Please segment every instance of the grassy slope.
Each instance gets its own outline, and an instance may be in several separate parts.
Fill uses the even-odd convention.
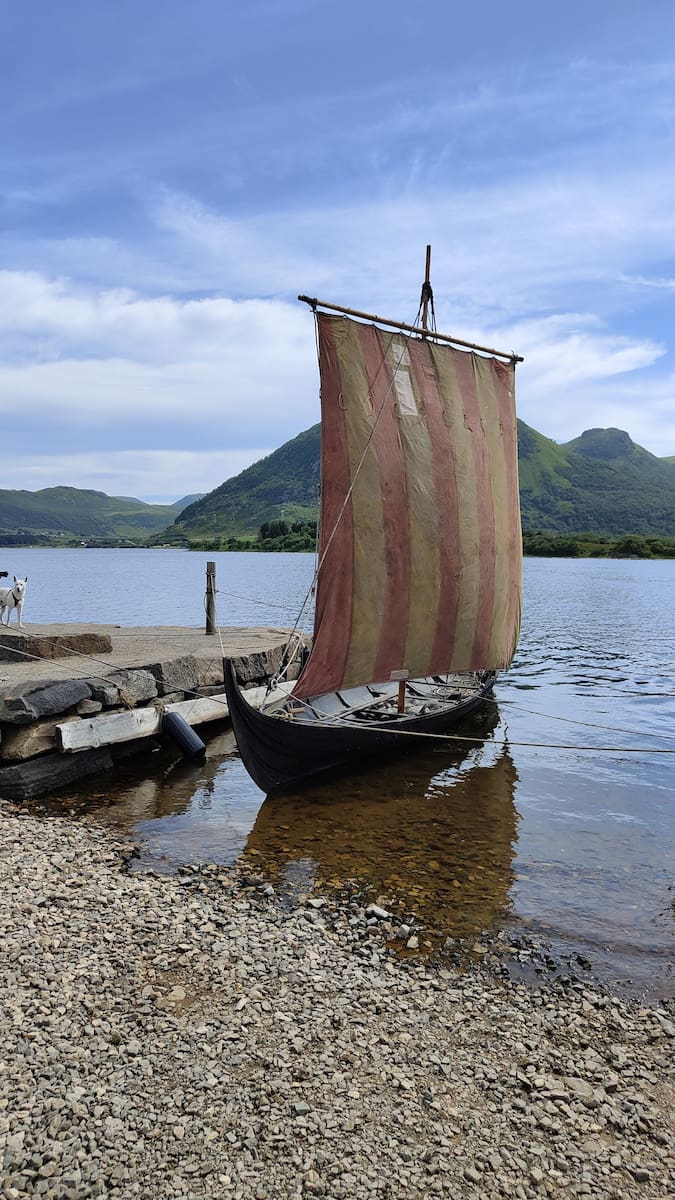
[[[519,445],[521,496],[524,528],[566,532],[594,531],[611,535],[634,534],[671,536],[675,535],[675,467],[633,443],[627,433],[617,429],[589,430],[567,444],[558,445],[519,422]]]
[[[203,539],[255,536],[261,524],[283,518],[288,524],[316,516],[319,484],[320,426],[314,426],[181,511],[182,505],[147,505],[130,497],[110,497],[100,492],[64,487],[33,491],[0,491],[0,530],[62,533],[88,538],[107,537],[174,544]],[[633,443],[627,434],[619,430],[589,430],[571,442],[560,446],[519,420],[519,457],[523,529],[562,533],[593,532],[617,536],[627,533],[675,537],[675,463],[655,456]]]
[[[314,517],[317,511],[320,455],[320,428],[317,424],[285,444],[272,454],[256,463],[237,476],[225,482],[201,500],[190,506],[180,515],[173,530],[167,531],[170,538],[210,537],[223,534],[236,536],[255,535],[262,523],[283,517],[287,522]]]
[[[24,530],[34,533],[70,534],[83,537],[111,537],[137,539],[145,537],[166,527],[180,512],[179,505],[149,505],[133,498],[108,496],[98,491],[65,487],[54,487],[36,491],[0,490],[0,529],[11,531]]]

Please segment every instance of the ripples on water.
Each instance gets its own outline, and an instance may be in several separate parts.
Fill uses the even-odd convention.
[[[242,768],[228,734],[210,740],[207,762],[194,767],[160,754],[142,772],[130,767],[95,794],[92,782],[73,792],[67,803],[93,805],[144,838],[146,863],[163,870],[194,861],[251,862],[283,892],[337,888],[348,878],[402,913],[416,913],[432,946],[447,934],[471,938],[486,928],[526,929],[562,950],[586,954],[600,975],[646,994],[673,992],[672,959],[675,917],[674,757],[652,751],[675,747],[675,562],[526,559],[523,631],[514,665],[497,681],[496,701],[481,727],[486,743],[469,751],[450,745],[371,769],[361,775],[294,796],[266,801]],[[33,551],[12,551],[11,570],[32,577],[25,619],[89,621],[124,624],[202,624],[205,556],[176,551]],[[312,578],[312,555],[215,555],[218,574],[218,617],[221,625],[291,625]],[[620,751],[620,747],[642,747],[639,756]]]

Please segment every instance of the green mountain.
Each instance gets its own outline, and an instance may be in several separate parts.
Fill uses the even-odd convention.
[[[590,429],[568,443],[559,445],[519,421],[519,465],[523,529],[541,529],[553,532],[577,532],[592,531],[608,535],[639,534],[671,537],[675,532],[675,467],[635,444],[626,432],[616,429]]]
[[[0,489],[0,538],[4,541],[13,535],[19,535],[24,540],[36,535],[41,539],[61,541],[69,537],[87,540],[126,540],[141,543],[151,535],[163,529],[179,515],[185,505],[178,502],[172,505],[146,504],[138,499],[127,497],[111,497],[99,491],[69,487],[53,487],[36,491]]]
[[[187,496],[171,505],[151,505],[130,497],[111,497],[101,492],[67,487],[46,488],[37,492],[0,490],[0,543],[17,538],[59,544],[71,540],[183,545],[204,541],[219,542],[230,537],[256,537],[262,524],[283,520],[288,526],[317,517],[320,457],[320,425],[314,426],[203,497]],[[633,442],[627,433],[617,429],[591,429],[566,444],[558,444],[519,420],[518,427],[521,502],[524,529],[563,534],[589,532],[615,537],[627,534],[675,537],[675,460],[656,457]]]
[[[189,506],[204,497],[205,493],[195,493],[187,495],[176,501],[174,503],[171,507],[175,508],[181,512]]]
[[[255,535],[264,522],[283,519],[290,523],[316,517],[318,497],[320,454],[320,425],[317,424],[214,490],[182,512],[173,527],[159,540],[173,542],[213,537]]]
[[[519,420],[518,427],[521,504],[524,529],[557,532],[594,532],[609,536],[633,534],[675,536],[675,463],[656,457],[633,442],[627,433],[617,429],[591,429],[566,444],[558,444]],[[170,530],[151,540],[182,544],[204,539],[256,536],[262,523],[283,519],[289,524],[316,516],[320,462],[319,425],[314,426],[184,510]]]

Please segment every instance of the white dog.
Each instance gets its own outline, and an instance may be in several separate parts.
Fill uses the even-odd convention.
[[[18,627],[23,629],[22,618],[22,612],[28,577],[19,580],[14,575],[12,588],[6,587],[0,588],[0,624],[3,623],[2,619],[4,611],[8,611],[5,623],[9,627],[12,610],[16,610]]]

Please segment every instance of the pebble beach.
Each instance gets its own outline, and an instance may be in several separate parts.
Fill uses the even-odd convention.
[[[675,1197],[675,1016],[672,1001],[646,1004],[613,996],[583,982],[531,987],[480,961],[464,968],[395,952],[395,930],[384,909],[317,895],[285,907],[265,880],[207,864],[170,877],[132,871],[135,850],[92,821],[38,817],[6,803],[0,805],[0,1013],[0,1107],[1,1197],[77,1200],[89,1197],[271,1200],[454,1197],[596,1197],[600,1200]]]

